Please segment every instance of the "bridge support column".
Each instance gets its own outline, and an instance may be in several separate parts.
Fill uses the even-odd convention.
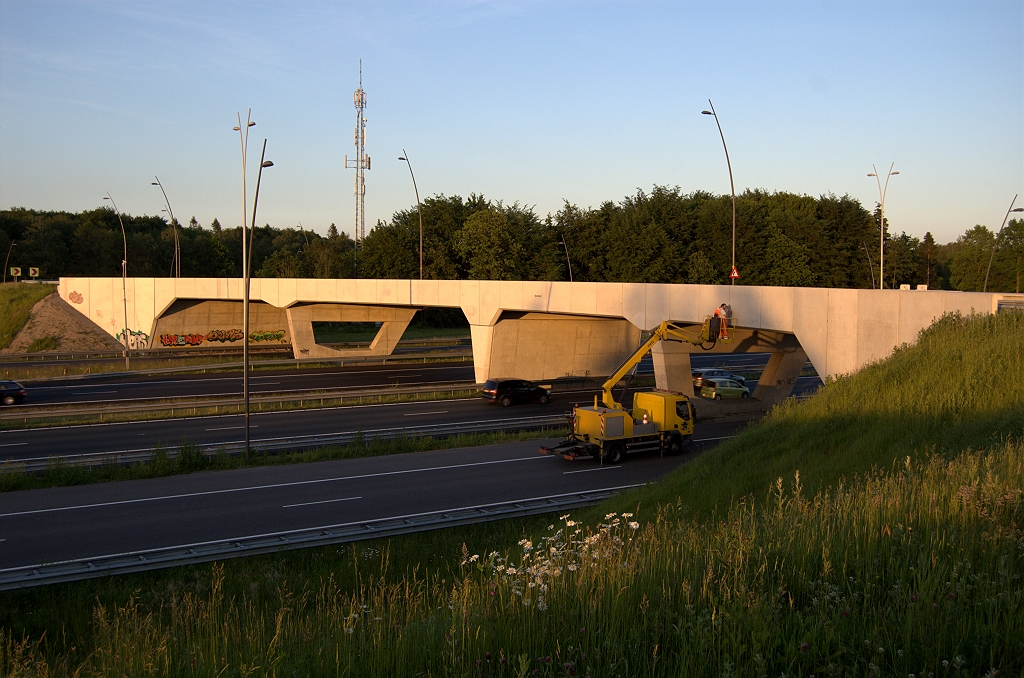
[[[309,304],[285,308],[295,358],[336,358],[348,356],[382,356],[391,354],[418,309],[403,307],[375,307],[337,304]],[[336,349],[316,344],[312,325],[313,321],[334,322],[382,322],[378,332],[368,348]]]
[[[694,394],[690,358],[690,353],[687,346],[679,343],[663,341],[655,345],[651,350],[654,366],[656,386],[661,389],[680,392],[692,398]]]
[[[752,395],[756,399],[760,400],[765,410],[781,402],[790,396],[797,381],[807,361],[807,356],[802,349],[788,351],[778,351],[773,353],[764,370]]]
[[[492,341],[494,332],[494,325],[470,325],[475,378],[477,383],[481,384],[488,380],[491,358]]]

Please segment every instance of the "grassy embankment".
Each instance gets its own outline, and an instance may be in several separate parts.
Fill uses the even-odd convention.
[[[563,522],[515,521],[242,561],[2,595],[0,673],[11,675],[459,675],[476,676],[805,675],[896,676],[1020,675],[1024,666],[1024,532],[1024,349],[1024,315],[946,320],[925,332],[920,343],[852,377],[829,383],[815,399],[782,407],[761,423],[648,489]],[[604,515],[639,505],[635,515]]]
[[[24,326],[28,320],[30,311],[35,304],[56,290],[55,285],[10,283],[0,284],[0,349],[9,347],[13,339]],[[46,350],[37,346],[36,350]]]

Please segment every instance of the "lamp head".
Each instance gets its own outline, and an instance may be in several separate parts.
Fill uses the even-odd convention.
[[[1011,212],[1024,212],[1024,208],[1014,208],[1016,209],[1012,209]]]
[[[891,171],[891,175],[897,175],[901,172],[897,171],[893,171],[892,173]]]
[[[262,168],[266,168],[274,166],[273,162],[269,160],[265,160],[261,165]]]
[[[704,110],[703,109],[702,114],[707,115],[715,115],[711,112],[712,111]]]
[[[251,127],[256,125],[257,124],[253,121],[249,121],[247,127]]]
[[[399,157],[397,158],[401,161],[407,161],[407,158],[403,157]]]
[[[159,183],[157,182],[151,182],[151,185],[158,186],[159,186]]]
[[[874,173],[868,173],[867,176],[870,177],[876,177],[878,176]]]
[[[235,126],[231,129],[234,131],[240,131],[240,127],[239,126]]]
[[[102,198],[105,200],[110,200],[110,198],[106,196]]]

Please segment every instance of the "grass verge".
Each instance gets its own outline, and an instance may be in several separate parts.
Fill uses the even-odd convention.
[[[58,586],[0,597],[0,675],[710,676],[942,676],[1021,675],[1024,665],[1024,451],[1021,443],[1024,315],[982,318],[945,318],[923,334],[919,343],[854,376],[828,384],[816,398],[778,409],[770,418],[663,480],[653,488],[572,518],[519,520],[102,581]]]
[[[43,298],[56,291],[55,285],[7,283],[0,285],[0,349],[9,347],[14,338],[27,322],[32,307]]]

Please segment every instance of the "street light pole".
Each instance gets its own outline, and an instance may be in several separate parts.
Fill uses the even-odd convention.
[[[564,233],[560,235],[562,245],[565,251],[567,260],[570,282],[573,282],[573,278],[572,274],[571,263],[566,243],[565,244]]]
[[[122,230],[124,249],[124,254],[122,262],[123,305],[124,307],[124,326],[122,332],[122,336],[124,348],[125,367],[126,371],[130,369],[128,335],[128,323],[126,293],[126,269],[127,251],[126,236],[125,231],[120,213],[113,199],[108,192],[104,199],[110,201],[118,218]]]
[[[894,161],[889,169],[884,187],[881,183],[879,174],[874,164],[873,167],[873,172],[868,174],[867,176],[876,178],[876,182],[878,186],[880,198],[880,263],[879,290],[884,289],[884,246],[885,224],[884,211],[888,182],[891,177],[899,174],[899,171],[893,171]]]
[[[729,155],[723,132],[716,112],[710,99],[709,100],[710,111],[706,110],[702,111],[702,114],[713,116],[716,121],[725,152],[729,174],[732,203],[732,267],[730,273],[731,284],[735,285],[735,281],[738,276],[735,257],[736,249],[736,201],[733,177]]]
[[[397,159],[407,162],[414,186],[414,189],[417,201],[417,207],[419,218],[419,279],[423,280],[423,226],[421,206],[414,174],[407,153],[403,147],[403,155]]]
[[[991,268],[993,262],[996,249],[1001,237],[1002,230],[1003,230],[1011,212],[1024,212],[1024,208],[1012,208],[1018,195],[1015,195],[1007,212],[998,233],[997,233],[988,265],[983,290],[983,292],[987,292],[987,285]]]
[[[180,248],[175,219],[166,193],[158,177],[155,177],[156,181],[150,184],[159,187],[164,197],[168,213],[170,215],[172,228],[174,234],[175,246],[175,252],[174,261],[172,264],[172,270],[175,277],[180,277]]]
[[[248,270],[247,239],[247,204],[246,181],[247,140],[249,128],[256,124],[251,119],[251,109],[249,109],[245,126],[243,127],[238,113],[238,125],[232,129],[239,132],[242,161],[242,246],[243,290],[243,324],[246,329],[246,335],[243,342],[243,391],[245,430],[244,460],[247,465],[249,458],[250,447],[249,426],[249,383],[248,346],[247,335],[249,307]]]
[[[12,241],[8,251],[4,266],[3,273],[3,282],[6,283],[6,273],[10,255],[12,250],[17,241],[12,239]]]

